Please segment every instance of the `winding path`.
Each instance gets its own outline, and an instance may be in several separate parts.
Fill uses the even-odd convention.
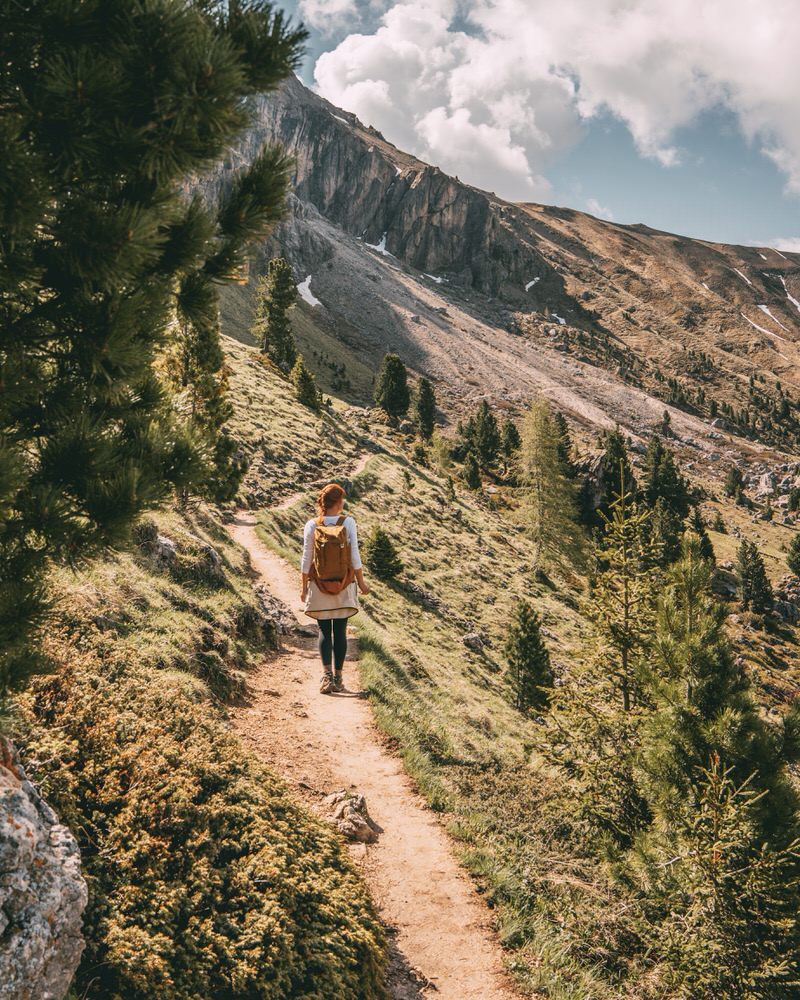
[[[407,777],[400,761],[387,750],[374,724],[368,702],[360,696],[357,666],[349,661],[344,670],[346,690],[340,695],[323,696],[318,693],[320,670],[314,637],[299,634],[286,637],[280,653],[266,660],[250,680],[250,703],[233,711],[233,724],[257,755],[298,790],[311,805],[318,805],[322,796],[341,787],[364,793],[373,819],[382,829],[377,845],[352,845],[351,850],[392,937],[390,983],[393,1000],[420,1000],[434,995],[442,1000],[513,1000],[517,996],[503,971],[502,949],[491,931],[489,914],[469,879],[454,858],[448,837]],[[254,515],[240,511],[229,531],[249,553],[254,571],[273,594],[291,608],[302,625],[310,624],[299,612],[298,575],[294,567],[268,549],[256,536]],[[297,498],[293,497],[279,506],[290,506]]]

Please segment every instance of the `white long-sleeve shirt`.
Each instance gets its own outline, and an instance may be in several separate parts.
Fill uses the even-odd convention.
[[[311,571],[313,559],[313,540],[316,520],[312,518],[306,522],[304,529],[304,541],[301,565],[301,572],[308,575]],[[355,571],[363,568],[358,545],[356,522],[352,515],[347,515],[344,524],[350,548],[351,560],[351,566]],[[323,520],[324,524],[330,526],[336,523],[340,515],[325,516]]]

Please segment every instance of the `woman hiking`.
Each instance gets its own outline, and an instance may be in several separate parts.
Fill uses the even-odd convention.
[[[352,516],[343,514],[346,493],[340,485],[331,482],[321,490],[316,501],[317,516],[307,521],[304,530],[304,542],[301,569],[302,576],[301,595],[305,613],[319,622],[319,648],[323,669],[320,691],[324,694],[343,691],[342,670],[347,650],[347,620],[358,612],[358,591],[365,595],[370,591],[363,578],[363,568],[358,546],[356,522]]]

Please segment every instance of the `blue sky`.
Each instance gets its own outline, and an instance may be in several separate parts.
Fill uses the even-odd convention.
[[[796,103],[800,88],[800,6],[793,0],[611,0],[451,0],[286,0],[285,10],[303,19],[312,34],[300,77],[323,96],[381,130],[389,140],[471,183],[511,199],[567,205],[624,223],[642,222],[659,229],[721,242],[762,243],[800,251],[800,119]]]

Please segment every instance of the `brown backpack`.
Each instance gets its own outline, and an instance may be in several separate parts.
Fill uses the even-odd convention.
[[[311,577],[322,591],[329,594],[337,594],[352,582],[355,577],[351,564],[350,544],[344,524],[347,515],[341,514],[334,525],[325,525],[322,517],[317,517],[315,525]]]

